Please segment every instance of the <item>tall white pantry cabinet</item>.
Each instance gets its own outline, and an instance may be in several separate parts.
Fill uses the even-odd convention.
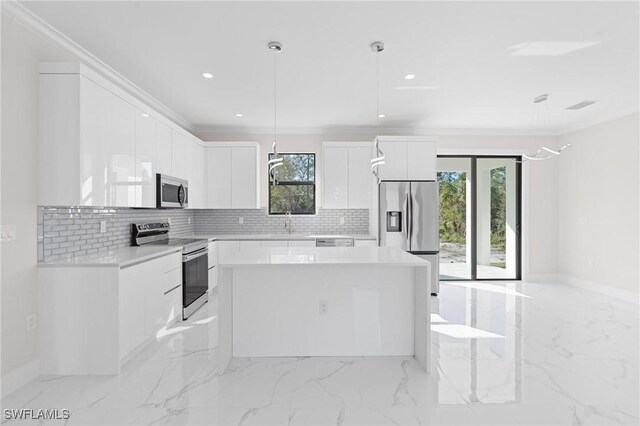
[[[198,208],[204,206],[204,179],[202,142],[137,99],[126,93],[79,63],[40,63],[39,68],[39,188],[38,201],[40,205],[73,206],[156,207],[155,185],[156,173],[162,173],[189,180],[190,184],[190,207]]]

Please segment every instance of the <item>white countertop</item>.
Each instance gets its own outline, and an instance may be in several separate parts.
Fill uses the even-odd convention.
[[[395,266],[405,267],[410,266],[416,267],[429,266],[429,262],[396,248],[388,247],[299,247],[293,248],[257,248],[227,253],[220,253],[218,261],[218,267],[227,267],[281,265],[364,265]]]
[[[225,241],[276,240],[314,240],[318,238],[352,238],[356,240],[375,240],[376,238],[369,234],[295,234],[279,233],[277,234],[197,234],[187,235],[188,238],[198,238],[207,239],[210,241]]]
[[[156,246],[151,245],[139,247],[134,246],[75,257],[45,262],[38,262],[38,267],[117,267],[122,268],[163,256],[169,254],[182,251],[182,247]]]

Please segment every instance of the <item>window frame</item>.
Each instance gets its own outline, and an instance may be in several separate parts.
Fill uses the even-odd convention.
[[[285,152],[283,153],[279,153],[280,156],[293,155],[301,155],[312,156],[314,165],[313,170],[313,181],[278,181],[278,186],[313,186],[313,211],[304,213],[290,212],[291,215],[302,216],[312,216],[317,214],[317,172],[316,174],[317,166],[317,156],[315,152]],[[286,215],[287,212],[272,212],[272,202],[271,204],[272,196],[271,189],[273,185],[269,177],[267,168],[268,196],[268,215],[279,216]],[[270,160],[273,152],[267,153],[267,160]]]

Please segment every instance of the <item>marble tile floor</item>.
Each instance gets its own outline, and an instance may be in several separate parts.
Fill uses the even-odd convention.
[[[466,282],[443,283],[441,295],[433,300],[433,373],[427,376],[410,357],[350,358],[304,358],[234,359],[225,371],[218,371],[216,355],[216,298],[187,321],[171,325],[124,366],[120,376],[89,377],[85,376],[42,377],[2,400],[2,408],[65,408],[71,410],[70,419],[46,421],[3,420],[3,424],[127,425],[132,424],[183,425],[596,425],[639,424],[639,320],[638,305],[559,284]]]

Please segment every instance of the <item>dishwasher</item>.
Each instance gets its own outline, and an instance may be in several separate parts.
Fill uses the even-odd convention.
[[[322,238],[316,239],[316,247],[354,247],[354,238],[339,237],[337,238]]]

